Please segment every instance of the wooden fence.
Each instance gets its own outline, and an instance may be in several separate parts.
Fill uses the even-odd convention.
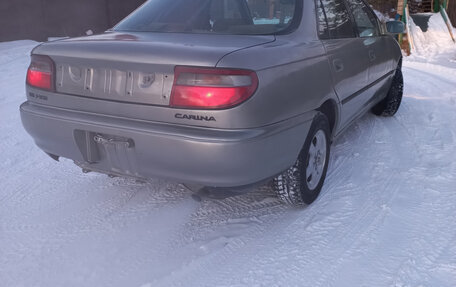
[[[448,4],[448,7],[447,12],[450,19],[454,27],[455,26],[456,28],[456,0],[450,0]]]

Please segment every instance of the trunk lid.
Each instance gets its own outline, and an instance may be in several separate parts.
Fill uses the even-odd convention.
[[[174,78],[174,69],[175,65],[215,67],[219,60],[226,55],[235,51],[275,41],[275,36],[252,36],[168,33],[125,33],[109,32],[101,35],[62,40],[41,45],[34,50],[33,54],[49,55],[55,63],[56,75],[56,91],[60,93],[116,101],[156,105],[168,105]]]

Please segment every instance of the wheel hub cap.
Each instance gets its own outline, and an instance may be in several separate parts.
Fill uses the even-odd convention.
[[[326,135],[322,130],[318,130],[314,136],[309,146],[308,159],[306,171],[306,181],[309,189],[311,190],[315,189],[318,185],[322,177],[324,168],[326,163],[327,146]]]

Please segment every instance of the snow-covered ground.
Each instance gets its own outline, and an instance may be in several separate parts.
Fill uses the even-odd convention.
[[[432,49],[428,57],[406,59],[404,63],[405,93],[402,107],[394,118],[379,118],[368,113],[333,143],[328,176],[320,198],[312,205],[302,210],[292,209],[280,204],[266,186],[248,194],[222,200],[204,199],[201,203],[193,200],[190,193],[177,184],[158,180],[146,184],[124,179],[113,179],[97,174],[84,174],[68,160],[54,162],[37,148],[21,126],[18,107],[25,100],[24,79],[30,50],[36,43],[29,41],[0,43],[0,188],[0,287],[31,286],[131,286],[135,287],[170,286],[415,286],[456,286],[456,47],[450,47],[440,56]]]
[[[421,62],[437,62],[447,67],[448,62],[451,63],[449,67],[454,69],[454,64],[456,60],[454,56],[455,43],[452,40],[447,26],[440,13],[429,13],[423,15],[432,15],[429,20],[428,32],[423,32],[413,21],[413,19],[409,18],[410,31],[413,39],[413,46],[412,53],[410,60]],[[454,27],[452,30],[454,36],[456,37],[456,30]],[[452,55],[449,59],[447,58],[448,54]]]

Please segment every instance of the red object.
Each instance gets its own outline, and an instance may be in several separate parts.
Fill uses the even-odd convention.
[[[173,89],[172,89],[170,105],[173,107],[182,108],[207,109],[223,109],[235,106],[245,101],[253,95],[257,88],[258,84],[258,79],[255,72],[246,70],[230,69],[204,68],[185,67],[179,66],[175,68]]]
[[[26,83],[30,86],[41,89],[52,91],[54,90],[54,81],[53,83],[54,75],[54,63],[49,57],[37,55],[32,55],[31,63],[28,69],[27,74]]]
[[[29,69],[27,73],[27,83],[31,86],[43,89],[50,90],[52,89],[52,76],[50,73],[34,70]]]

